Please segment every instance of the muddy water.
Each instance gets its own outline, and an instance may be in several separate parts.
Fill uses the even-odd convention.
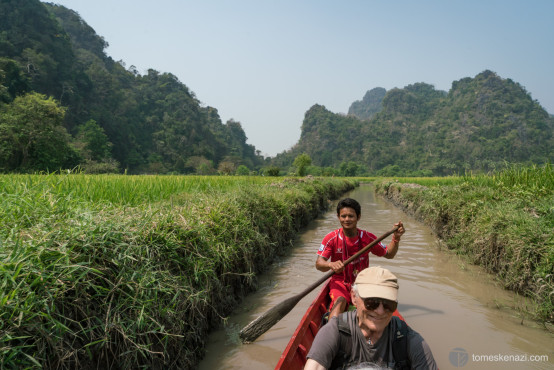
[[[369,264],[383,266],[394,272],[399,277],[399,309],[411,327],[420,332],[429,344],[440,369],[554,369],[554,335],[538,327],[507,307],[526,303],[493,282],[490,276],[449,253],[438,250],[439,243],[428,228],[374,194],[371,186],[363,185],[348,195],[362,203],[362,217],[358,226],[379,235],[391,229],[395,221],[402,220],[407,230],[402,239],[398,255],[392,261],[373,256]],[[307,307],[315,296],[316,291],[303,298],[291,312],[252,344],[242,345],[238,339],[238,332],[259,315],[283,300],[300,292],[309,284],[317,280],[323,274],[314,268],[316,252],[323,237],[332,230],[340,226],[332,209],[301,232],[288,256],[275,263],[261,279],[261,289],[250,295],[229,319],[226,327],[210,335],[206,357],[200,364],[199,369],[273,369]],[[531,356],[548,356],[548,360]]]

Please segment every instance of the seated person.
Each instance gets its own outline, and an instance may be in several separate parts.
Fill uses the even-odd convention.
[[[341,227],[329,233],[325,236],[317,253],[316,268],[320,271],[325,272],[332,270],[336,273],[331,277],[330,288],[331,303],[329,319],[345,311],[351,303],[350,298],[351,285],[358,273],[369,266],[369,253],[389,259],[394,258],[398,250],[400,239],[405,230],[401,221],[395,224],[399,228],[394,232],[391,242],[386,246],[381,242],[374,245],[371,249],[346,266],[342,263],[378,238],[368,231],[356,228],[361,216],[361,204],[352,198],[344,198],[337,204],[337,214]]]
[[[397,307],[398,288],[397,279],[389,270],[379,267],[369,267],[358,274],[351,291],[351,299],[357,310],[343,313],[332,319],[318,331],[308,355],[304,370],[336,369],[368,363],[386,368],[399,369],[438,369],[429,347],[422,337],[398,317],[393,317],[393,313]]]

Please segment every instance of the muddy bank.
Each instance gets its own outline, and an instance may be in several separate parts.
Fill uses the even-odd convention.
[[[375,192],[384,197],[403,210],[428,225],[448,249],[465,256],[474,264],[481,266],[488,272],[494,274],[504,287],[529,298],[531,304],[520,309],[528,316],[541,322],[551,331],[554,320],[554,250],[552,232],[552,216],[541,197],[514,194],[508,191],[475,186],[467,183],[449,186],[423,186],[418,184],[400,183],[388,181],[379,181],[375,183]]]

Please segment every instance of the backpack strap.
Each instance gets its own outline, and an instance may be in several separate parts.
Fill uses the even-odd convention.
[[[346,319],[346,316],[347,312],[343,312],[345,313],[342,313],[337,316],[338,320],[338,327],[339,331],[348,335],[351,335],[351,331]]]
[[[395,332],[392,339],[392,345],[393,355],[395,362],[395,369],[410,369],[410,361],[408,355],[408,326],[404,321],[394,315],[392,319],[394,321],[395,327],[394,325]]]
[[[346,319],[346,312],[337,316],[338,322],[338,326],[340,341],[339,351],[333,360],[332,364],[330,368],[333,369],[344,369],[348,366],[350,354],[352,346],[351,330]]]

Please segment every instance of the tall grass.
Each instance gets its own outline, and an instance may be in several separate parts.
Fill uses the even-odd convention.
[[[47,368],[193,368],[200,357],[208,329],[220,322],[240,300],[240,295],[256,287],[255,274],[266,267],[279,251],[286,250],[297,230],[326,206],[328,201],[356,185],[346,180],[327,179],[297,180],[292,179],[156,176],[5,175],[0,177],[0,359],[0,368],[42,367]]]
[[[468,175],[464,176],[463,180],[479,186],[488,186],[496,188],[520,188],[532,192],[546,193],[554,191],[554,170],[551,164],[547,163],[546,165],[542,166],[535,165],[528,167],[518,165],[514,165],[500,172],[489,175],[477,175],[479,176]]]
[[[495,274],[506,288],[533,298],[537,305],[533,315],[543,321],[554,323],[554,173],[551,164],[543,166],[519,167],[512,167],[490,175],[466,175],[460,178],[460,183],[451,185],[443,185],[439,182],[426,182],[426,187],[409,186],[389,181],[384,181],[377,184],[377,190],[415,214],[431,226],[438,235],[445,240],[447,246],[458,253],[466,255],[475,263],[481,265],[488,271]]]
[[[57,194],[67,194],[91,202],[106,202],[119,205],[137,205],[147,202],[157,202],[170,199],[183,194],[203,193],[212,191],[219,192],[229,191],[244,187],[268,184],[277,180],[270,177],[256,177],[252,176],[238,177],[224,176],[220,177],[206,176],[162,176],[156,175],[148,176],[98,175],[70,174],[68,175],[8,175],[0,176],[0,190],[5,194],[21,194],[28,191],[38,193],[53,192]]]

